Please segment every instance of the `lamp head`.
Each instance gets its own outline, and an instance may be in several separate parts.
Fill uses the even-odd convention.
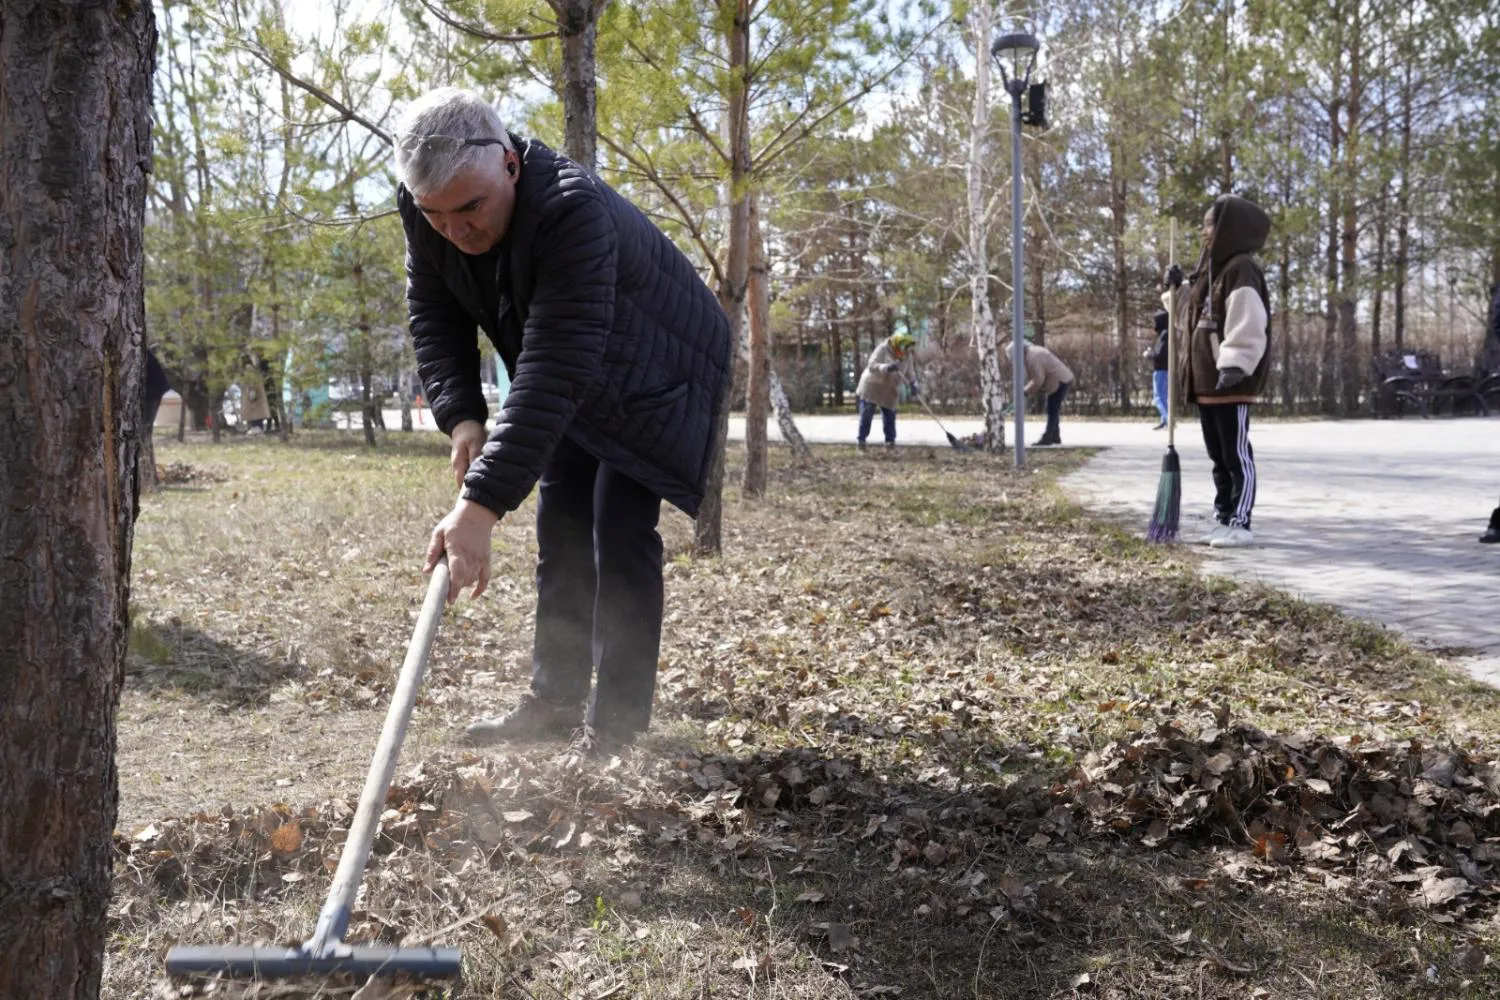
[[[1024,81],[1028,79],[1036,57],[1040,44],[1036,36],[1028,32],[1015,32],[999,36],[991,46],[991,52],[1008,84],[1011,80]]]

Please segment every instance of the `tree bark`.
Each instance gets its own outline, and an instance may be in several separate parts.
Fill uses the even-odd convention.
[[[1231,64],[1230,55],[1234,43],[1231,38],[1231,23],[1233,12],[1233,0],[1224,0],[1221,23],[1221,43],[1219,63],[1220,71],[1220,99],[1228,102],[1236,92],[1231,80]],[[1220,141],[1220,194],[1233,193],[1233,162],[1234,140],[1232,118],[1225,112],[1221,118]]]
[[[1126,228],[1128,223],[1128,181],[1124,173],[1126,166],[1117,142],[1110,142],[1110,189],[1111,231],[1114,259],[1113,279],[1114,305],[1115,349],[1110,362],[1111,377],[1115,384],[1118,404],[1123,412],[1128,412],[1131,392],[1127,380],[1129,370],[1123,361],[1127,354],[1130,292],[1125,243]]]
[[[842,346],[843,336],[838,324],[828,323],[828,336],[830,344],[830,378],[833,388],[833,406],[842,407],[844,403],[843,356]]]
[[[790,447],[796,460],[810,461],[814,456],[796,424],[791,405],[779,377],[774,368],[769,371],[769,390],[771,405],[784,440]]]
[[[136,499],[144,325],[142,228],[150,153],[150,112],[155,30],[151,3],[65,3],[4,0],[0,4],[0,173],[0,253],[7,261],[0,278],[0,427],[0,591],[0,804],[0,998],[97,998],[101,987],[117,796],[115,717],[126,649],[130,555]]]
[[[1350,59],[1345,107],[1347,125],[1343,136],[1344,180],[1342,233],[1341,290],[1339,305],[1339,326],[1342,411],[1345,416],[1352,416],[1358,411],[1361,382],[1357,328],[1357,299],[1359,292],[1359,275],[1357,249],[1358,235],[1358,195],[1362,98],[1361,51],[1361,3],[1354,2],[1350,39]]]
[[[1290,240],[1284,237],[1280,242],[1281,248],[1279,266],[1278,295],[1278,309],[1281,332],[1276,349],[1280,356],[1281,376],[1281,391],[1284,413],[1293,414],[1295,403],[1291,375],[1294,364],[1290,331],[1290,267],[1291,261]]]
[[[376,425],[376,419],[374,407],[372,400],[372,374],[366,359],[362,364],[360,373],[361,413],[361,421],[365,446],[375,447],[378,442],[375,433]]]
[[[1405,63],[1401,102],[1401,142],[1399,163],[1400,185],[1397,200],[1397,237],[1393,305],[1393,343],[1397,351],[1404,350],[1406,315],[1406,297],[1410,258],[1410,185],[1412,138],[1412,95],[1411,62],[1408,58]]]
[[[574,162],[592,171],[597,169],[596,52],[598,22],[606,0],[549,0],[557,18],[562,44],[561,95],[564,112],[564,152]]]
[[[987,219],[983,185],[983,168],[989,157],[987,138],[991,118],[990,95],[990,47],[993,28],[993,7],[983,1],[972,6],[968,16],[975,54],[975,84],[966,167],[969,274],[971,302],[971,328],[980,363],[980,383],[984,420],[984,451],[998,454],[1005,449],[1005,425],[1004,416],[1005,382],[1000,365],[993,312],[991,308]],[[1011,334],[1019,338],[1023,331],[1016,330]],[[1014,289],[1014,294],[1021,295],[1022,289]]]
[[[361,400],[361,419],[364,442],[369,447],[376,447],[375,422],[371,398],[372,363],[371,358],[372,347],[370,339],[372,330],[364,286],[364,267],[357,259],[352,268],[356,297],[359,304],[356,331],[357,340],[354,351],[358,364]]]
[[[1027,256],[1026,262],[1035,279],[1032,297],[1032,310],[1033,342],[1038,346],[1046,346],[1045,254],[1034,249]],[[1039,238],[1029,242],[1028,246],[1034,248],[1046,246],[1044,240]]]
[[[749,356],[750,388],[747,410],[747,467],[744,486],[747,496],[751,491],[750,463],[755,453],[748,446],[750,434],[749,427],[756,426],[756,371],[755,342],[759,338],[764,350],[765,399],[760,403],[762,411],[758,424],[762,438],[759,489],[755,496],[763,496],[767,477],[764,410],[767,406],[774,414],[784,441],[798,460],[809,460],[813,456],[796,424],[791,405],[778,374],[770,362],[771,346],[769,320],[769,276],[766,258],[764,233],[760,226],[756,199],[752,197],[749,210],[750,264],[747,293],[751,336]]]
[[[1338,274],[1341,206],[1339,184],[1333,183],[1329,187],[1328,216],[1326,227],[1325,277],[1326,293],[1324,335],[1319,380],[1319,395],[1322,412],[1331,415],[1337,411],[1337,372]],[[1330,177],[1337,177],[1340,142],[1338,118],[1339,107],[1336,99],[1329,108]]]
[[[154,437],[153,428],[143,422],[141,426],[139,452],[137,465],[138,485],[138,493],[143,494],[154,492],[159,486],[154,453]]]
[[[731,159],[730,180],[727,193],[729,205],[728,247],[724,277],[717,294],[728,319],[732,348],[731,359],[738,358],[743,328],[749,266],[749,188],[751,161],[749,125],[749,40],[750,18],[749,0],[735,0],[735,12],[726,34],[731,85],[727,123]],[[695,523],[694,550],[697,555],[719,555],[722,550],[722,528],[724,465],[727,441],[729,399],[727,388],[721,404],[711,469],[703,503]]]
[[[410,390],[410,374],[407,370],[403,369],[398,372],[398,392],[401,405],[401,431],[406,432],[412,432],[414,428],[412,405],[412,394]]]
[[[770,371],[768,319],[769,297],[765,251],[757,198],[751,195],[748,207],[749,262],[748,297],[749,339],[745,444],[746,462],[742,480],[743,495],[754,500],[763,497],[767,483],[768,443],[767,427],[770,396]]]

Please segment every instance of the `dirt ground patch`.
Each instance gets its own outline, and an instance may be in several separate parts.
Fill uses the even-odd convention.
[[[535,548],[529,505],[499,528],[491,594],[446,616],[354,932],[384,941],[436,938],[465,948],[464,996],[1049,997],[1483,997],[1497,990],[1494,862],[1500,855],[1496,694],[1379,631],[1276,593],[1198,578],[1190,552],[1150,547],[1064,502],[1052,480],[1074,457],[1033,453],[1031,471],[948,451],[904,450],[896,460],[829,448],[804,468],[775,453],[773,489],[762,503],[728,497],[723,559],[692,559],[686,518],[665,515],[668,607],[656,720],[643,742],[617,760],[581,762],[545,745],[474,754],[453,741],[470,718],[504,709],[527,678]],[[176,995],[160,975],[160,956],[172,942],[289,940],[311,927],[422,591],[417,564],[427,532],[451,501],[441,440],[392,434],[374,451],[350,437],[158,446],[182,482],[149,499],[137,533],[131,664],[121,716],[120,862],[108,995]],[[300,984],[298,995],[340,995],[338,984]]]

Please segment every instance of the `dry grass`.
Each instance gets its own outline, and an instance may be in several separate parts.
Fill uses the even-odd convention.
[[[724,560],[692,560],[686,519],[668,515],[668,618],[653,734],[621,761],[577,762],[544,745],[473,754],[452,745],[463,723],[502,708],[525,684],[535,545],[528,507],[498,531],[492,595],[446,618],[355,930],[386,942],[435,935],[466,950],[466,997],[1483,997],[1498,987],[1485,955],[1497,945],[1488,844],[1500,841],[1500,796],[1489,784],[1500,697],[1376,630],[1274,593],[1199,579],[1190,553],[1153,548],[1079,514],[1051,484],[1070,457],[1040,454],[1033,474],[947,452],[906,451],[894,462],[830,448],[816,468],[790,468],[778,452],[772,494],[758,505],[729,501]],[[168,995],[159,956],[174,941],[288,940],[310,929],[350,800],[355,797],[423,585],[416,567],[427,532],[452,499],[439,439],[391,435],[376,453],[349,437],[306,435],[293,444],[161,445],[158,455],[200,474],[150,500],[137,532],[134,649],[121,720],[121,858],[108,995]],[[1458,750],[1460,781],[1432,790],[1432,747]],[[1336,759],[1338,775],[1321,799],[1295,770]],[[1449,900],[1432,892],[1467,863],[1473,878]],[[298,984],[299,995],[348,993],[339,984]],[[1213,793],[1215,768],[1241,778]]]

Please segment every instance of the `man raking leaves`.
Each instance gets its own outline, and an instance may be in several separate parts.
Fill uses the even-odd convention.
[[[530,690],[507,714],[468,727],[471,743],[577,737],[588,751],[629,743],[650,724],[663,618],[662,542],[657,526],[663,499],[695,517],[704,496],[731,364],[728,319],[685,255],[636,208],[592,173],[541,144],[508,132],[493,108],[468,91],[446,88],[417,99],[397,129],[398,204],[405,229],[409,317],[418,370],[436,422],[452,438],[452,469],[461,497],[433,531],[425,565],[430,569],[446,554],[452,574],[450,601],[469,586],[477,597],[489,584],[490,534],[537,487],[538,592]],[[510,376],[511,388],[493,429],[487,433],[476,327],[490,338]]]

